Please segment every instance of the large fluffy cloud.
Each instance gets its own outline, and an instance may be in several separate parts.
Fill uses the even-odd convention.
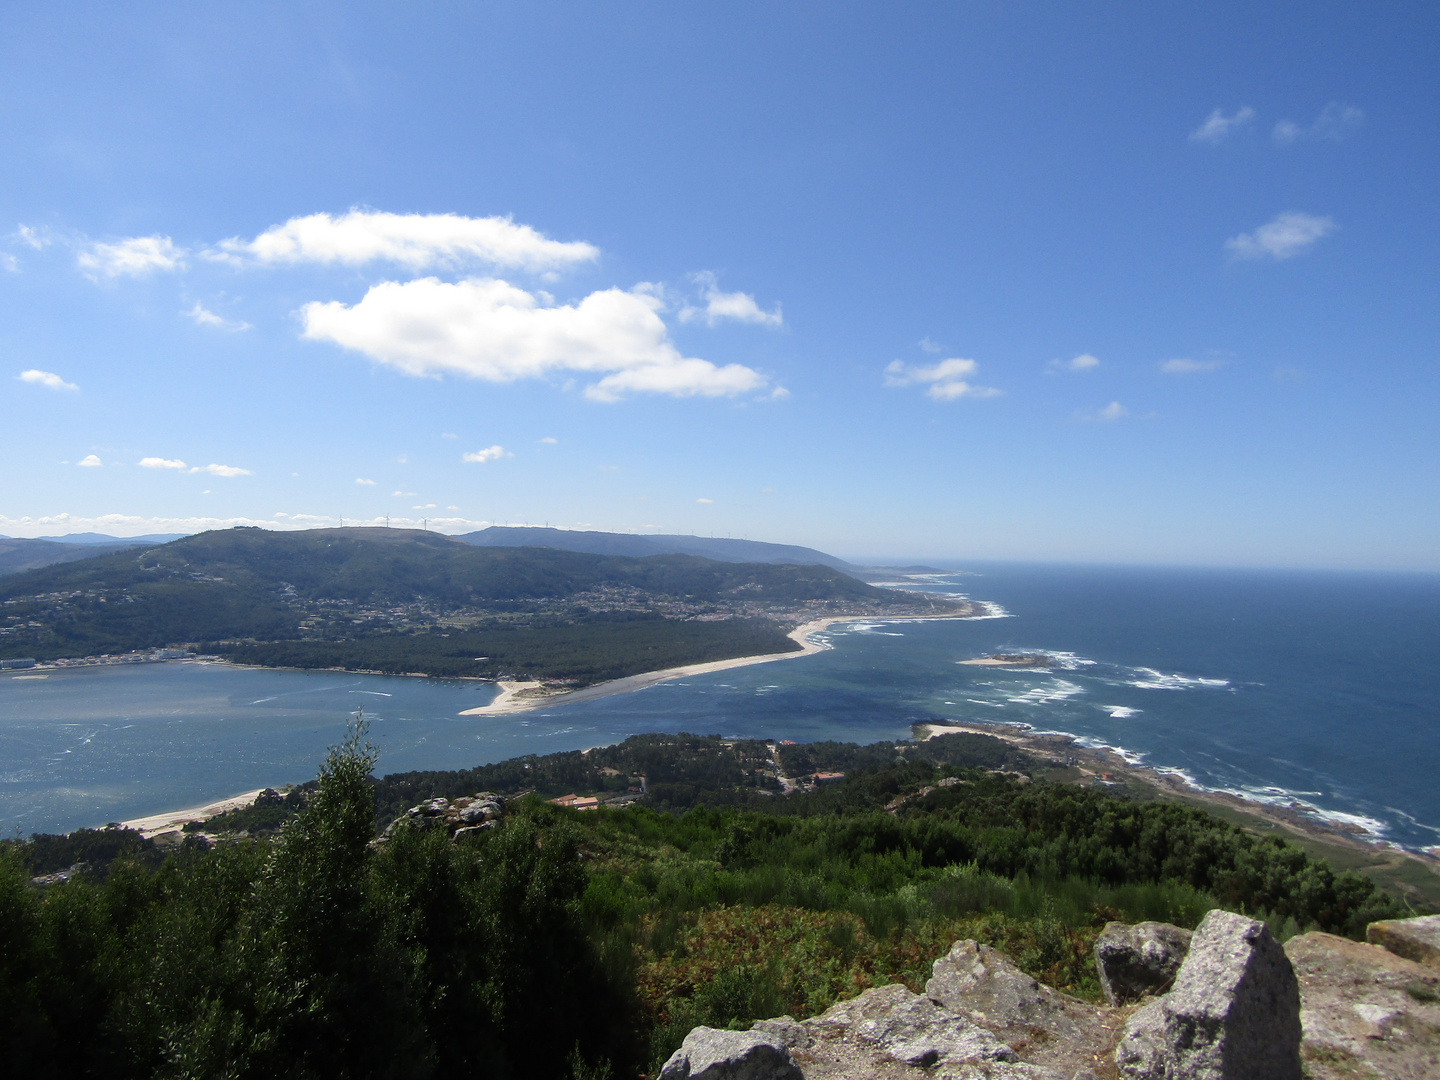
[[[386,282],[372,287],[357,304],[311,302],[302,308],[305,338],[332,342],[415,376],[454,374],[499,383],[569,371],[604,376],[585,391],[591,398],[610,401],[631,390],[683,396],[737,395],[764,385],[764,377],[739,363],[719,367],[705,360],[684,357],[671,342],[659,311],[663,302],[644,288],[628,291],[613,288],[592,293],[575,304],[560,305],[502,280],[483,278],[447,283],[433,277],[407,282]]]
[[[291,219],[246,242],[237,238],[220,243],[218,257],[264,263],[294,263],[307,262],[356,265],[377,261],[395,262],[416,271],[432,267],[479,262],[534,271],[550,270],[592,260],[600,253],[591,243],[553,241],[529,226],[519,225],[504,217],[473,218],[454,214],[402,214],[353,210],[337,217],[324,212]]]

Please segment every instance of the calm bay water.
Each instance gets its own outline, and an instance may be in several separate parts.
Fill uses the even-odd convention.
[[[382,772],[464,767],[517,755],[586,747],[641,732],[672,731],[863,742],[908,737],[913,723],[931,720],[1028,724],[1123,748],[1149,764],[1181,771],[1197,784],[1279,801],[1298,800],[1394,842],[1416,847],[1440,844],[1440,576],[974,565],[929,587],[997,602],[1008,618],[844,625],[826,635],[832,648],[819,654],[657,685],[639,692],[502,717],[460,717],[457,713],[493,698],[493,686],[455,681],[254,670],[185,663],[51,672],[47,679],[0,677],[0,830],[58,831],[202,803],[248,789],[308,779],[358,706],[372,719]],[[1045,651],[1057,660],[1049,671],[961,667],[956,661],[997,651]]]

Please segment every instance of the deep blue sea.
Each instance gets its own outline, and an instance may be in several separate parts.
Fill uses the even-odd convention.
[[[195,805],[253,788],[306,780],[361,705],[380,749],[379,772],[465,767],[518,755],[587,747],[641,732],[668,731],[865,742],[910,736],[912,724],[931,720],[1024,724],[1119,748],[1150,765],[1177,770],[1196,784],[1265,800],[1298,801],[1392,843],[1419,848],[1440,843],[1440,576],[973,564],[928,587],[999,604],[1004,618],[841,624],[825,635],[830,648],[818,654],[661,684],[637,692],[508,716],[460,718],[459,713],[494,697],[493,685],[469,682],[244,669],[185,662],[50,672],[46,678],[0,676],[0,831],[54,832]],[[1048,670],[977,668],[956,662],[998,651],[1050,653],[1058,665]]]

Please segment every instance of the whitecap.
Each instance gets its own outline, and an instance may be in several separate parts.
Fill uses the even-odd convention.
[[[1132,669],[1140,678],[1126,680],[1127,684],[1142,689],[1179,690],[1206,687],[1212,688],[1227,687],[1231,684],[1228,679],[1205,678],[1163,673],[1149,668],[1140,667]]]
[[[1127,719],[1139,714],[1142,710],[1130,707],[1114,705],[1101,705],[1097,707],[1103,711],[1107,712],[1110,717],[1114,719]]]
[[[1044,705],[1059,701],[1063,701],[1085,692],[1083,687],[1078,684],[1057,678],[1048,684],[1035,687],[1019,695],[1008,698],[1011,703],[1034,705]]]
[[[373,691],[355,690],[351,690],[347,693],[358,694],[365,694],[373,696],[392,697],[394,694]]]

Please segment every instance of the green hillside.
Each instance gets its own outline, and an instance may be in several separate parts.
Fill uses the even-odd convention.
[[[919,602],[903,594],[875,588],[830,567],[718,562],[689,555],[622,557],[540,548],[477,547],[433,532],[362,528],[280,532],[238,527],[0,578],[0,657],[28,656],[48,660],[171,646],[195,647],[254,663],[461,675],[512,673],[585,682],[676,664],[794,648],[783,631],[816,614],[883,614],[914,609]]]

